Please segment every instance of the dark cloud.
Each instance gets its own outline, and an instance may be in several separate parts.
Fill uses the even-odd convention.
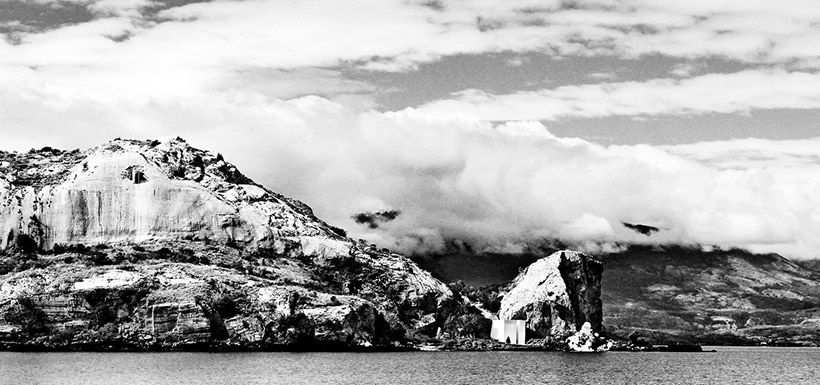
[[[650,236],[654,233],[660,231],[660,229],[656,227],[647,225],[639,224],[633,224],[625,222],[621,222],[624,226],[641,234],[648,236]]]
[[[106,8],[95,8],[96,2],[91,0],[87,2],[54,0],[50,1],[10,0],[0,2],[0,35],[11,44],[19,44],[22,38],[21,34],[35,33],[52,30],[66,26],[85,23],[100,17],[113,16]],[[157,17],[161,11],[190,4],[211,2],[208,0],[166,0],[153,2],[141,7],[137,7],[143,19],[151,21],[162,21]],[[109,36],[112,41],[121,42],[131,38],[129,34]]]
[[[398,210],[387,210],[389,211],[375,212],[365,212],[356,214],[352,216],[356,223],[361,224],[367,224],[368,227],[372,229],[378,228],[381,224],[392,221],[398,217],[402,212]]]
[[[69,2],[40,3],[31,1],[1,1],[0,6],[0,34],[5,35],[6,39],[13,43],[19,43],[18,38],[14,33],[27,33],[48,30],[67,25],[83,23],[93,19],[93,15],[85,5]]]

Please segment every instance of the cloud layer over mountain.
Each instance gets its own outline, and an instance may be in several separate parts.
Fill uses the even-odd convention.
[[[551,135],[548,122],[625,116],[637,119],[747,113],[762,110],[796,111],[820,108],[820,53],[815,43],[820,36],[820,10],[811,2],[709,1],[523,1],[510,4],[492,1],[361,1],[349,4],[314,1],[272,1],[158,2],[148,1],[38,0],[39,11],[0,23],[0,125],[3,150],[46,146],[85,147],[116,137],[184,136],[197,146],[221,152],[261,184],[308,202],[326,220],[383,246],[407,252],[442,249],[448,240],[462,240],[481,248],[514,252],[529,243],[555,238],[591,249],[615,247],[622,242],[668,242],[741,247],[814,258],[820,248],[820,129],[807,120],[803,137],[788,141],[741,139],[680,145],[600,145],[591,140]],[[379,94],[396,91],[344,75],[349,72],[413,72],[416,67],[452,55],[504,55],[511,66],[527,66],[526,53],[546,53],[561,61],[579,57],[626,58],[637,62],[656,54],[678,64],[664,77],[646,80],[615,79],[610,73],[590,73],[583,84],[534,88],[523,83],[518,91],[501,93],[481,88],[460,89],[450,96],[393,112],[380,107]],[[86,11],[87,16],[43,26],[40,10],[70,6]],[[351,214],[401,210],[401,215],[374,228],[356,223]],[[742,69],[701,73],[699,60],[717,57]],[[662,230],[648,237],[623,226],[622,222],[658,227]]]

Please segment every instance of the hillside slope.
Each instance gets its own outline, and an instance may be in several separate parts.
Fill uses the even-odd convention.
[[[605,322],[610,332],[624,336],[637,329],[646,338],[655,340],[694,339],[706,344],[820,344],[820,273],[802,267],[776,254],[756,255],[741,250],[721,251],[705,253],[694,249],[678,248],[654,249],[633,247],[628,253],[606,256],[607,275],[603,284]]]

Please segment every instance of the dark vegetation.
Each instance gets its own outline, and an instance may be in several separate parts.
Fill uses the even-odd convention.
[[[48,262],[40,259],[38,255],[39,248],[36,241],[26,234],[20,234],[15,237],[11,237],[10,247],[6,250],[0,250],[0,274],[6,274],[12,272],[22,271],[33,268],[37,268],[47,266]]]
[[[500,310],[501,300],[504,297],[500,295],[506,284],[494,284],[477,287],[472,286],[468,286],[462,281],[456,281],[448,285],[452,291],[479,303],[485,309],[492,313],[496,313]]]
[[[438,321],[437,326],[441,327],[443,332],[455,337],[474,337],[485,338],[490,335],[491,321],[485,318],[479,310],[472,307],[458,306],[465,296],[469,299],[468,290],[473,288],[466,288],[462,282],[456,282],[448,285],[453,293],[453,298],[442,304],[438,310],[437,319]]]
[[[5,321],[13,324],[20,325],[23,333],[25,337],[32,337],[38,334],[44,333],[49,331],[46,314],[36,305],[35,301],[32,297],[25,296],[17,298],[17,304],[4,314]]]
[[[6,274],[12,272],[17,272],[33,268],[40,268],[48,266],[54,263],[82,263],[92,266],[120,265],[130,263],[134,264],[162,260],[178,263],[187,263],[205,265],[211,265],[211,260],[206,256],[199,256],[194,250],[183,247],[172,249],[164,247],[154,250],[146,250],[143,246],[133,245],[129,248],[112,248],[104,244],[89,246],[80,243],[67,245],[61,244],[56,244],[50,249],[41,249],[24,233],[15,238],[15,245],[4,251],[0,251],[0,274]],[[244,265],[240,264],[222,262],[220,266],[241,270]]]
[[[96,330],[95,339],[102,341],[111,342],[117,341],[120,337],[117,325],[130,318],[136,308],[143,304],[144,300],[150,293],[152,286],[150,282],[145,282],[135,287],[115,290],[97,289],[84,294],[84,301],[90,306],[89,323],[90,330]]]
[[[64,151],[47,147],[37,150],[33,149],[27,153],[13,153],[0,151],[0,165],[4,162],[8,162],[9,166],[2,169],[13,186],[24,187],[30,186],[39,187],[50,184],[55,184],[64,180],[69,173],[70,169],[82,161],[83,157],[79,150],[68,151]],[[33,165],[37,162],[47,158],[51,159],[51,163],[62,166],[47,172],[41,172]],[[39,172],[28,173],[32,169]]]
[[[221,287],[211,280],[211,288],[205,297],[197,297],[197,303],[209,319],[209,327],[212,340],[219,341],[227,339],[229,335],[224,321],[238,315],[243,307],[247,306],[247,299],[240,293],[230,291],[223,287]]]
[[[340,237],[345,238],[347,237],[347,233],[345,230],[338,227],[333,226],[329,226],[329,227],[332,232]]]
[[[796,263],[804,268],[818,272],[820,272],[820,259],[810,259],[808,260],[796,261]]]

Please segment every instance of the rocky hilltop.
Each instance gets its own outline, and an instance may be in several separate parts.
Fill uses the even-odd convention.
[[[253,248],[267,248],[283,253],[294,247],[309,247],[312,238],[324,245],[332,245],[330,241],[343,240],[343,235],[315,217],[309,207],[298,201],[281,196],[254,183],[218,155],[193,148],[180,139],[165,142],[117,140],[84,152],[46,149],[25,154],[1,153],[0,161],[0,248],[7,248],[17,234],[27,234],[42,248],[50,249],[56,244],[92,244],[154,240],[207,240],[223,243],[230,242]]]
[[[514,319],[527,320],[527,328],[542,337],[565,338],[580,329],[584,323],[589,322],[594,331],[601,332],[602,306],[600,295],[603,266],[600,261],[579,252],[564,250],[541,259],[528,266],[509,284],[508,289],[503,291],[498,314],[500,319]]]
[[[578,331],[587,323],[593,332],[601,332],[602,319],[601,284],[603,266],[600,261],[579,252],[564,250],[538,260],[527,267],[510,283],[500,290],[500,305],[497,318],[508,320],[525,320],[529,335],[535,338],[542,338],[548,343],[561,343]]]
[[[258,349],[275,348],[346,348],[371,345],[392,346],[425,339],[440,329],[447,331],[484,318],[439,281],[404,257],[346,237],[345,232],[317,219],[307,205],[275,193],[253,182],[219,155],[196,149],[179,138],[167,141],[116,140],[86,151],[62,151],[48,148],[23,154],[0,152],[0,343],[7,348],[175,349],[192,348]]]

